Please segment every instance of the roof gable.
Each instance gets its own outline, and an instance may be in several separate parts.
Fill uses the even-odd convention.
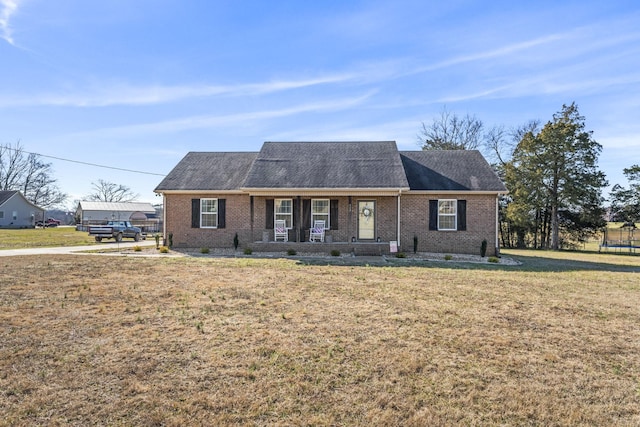
[[[15,196],[19,198],[26,204],[30,206],[39,211],[44,211],[45,209],[38,206],[33,203],[24,196],[20,191],[16,190],[5,190],[0,192],[0,207],[6,203]]]
[[[407,188],[408,185],[395,142],[391,141],[382,142],[265,142],[253,165],[244,184],[244,188],[265,189],[328,189]]]
[[[1,206],[5,203],[19,191],[14,190],[8,191],[10,190],[2,190],[4,191],[0,191],[0,206]]]
[[[436,191],[474,191],[505,192],[506,188],[493,169],[479,151],[475,150],[427,150],[423,151],[404,151],[400,153],[409,185],[411,190]]]

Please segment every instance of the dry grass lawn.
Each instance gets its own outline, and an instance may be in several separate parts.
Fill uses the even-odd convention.
[[[0,425],[163,425],[172,426],[195,425],[556,425],[631,426],[640,424],[640,257],[605,255],[565,255],[550,258],[544,253],[511,253],[525,262],[521,267],[436,263],[394,266],[340,266],[314,265],[290,259],[167,257],[42,256],[0,258]]]

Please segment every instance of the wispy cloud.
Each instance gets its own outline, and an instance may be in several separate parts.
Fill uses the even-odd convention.
[[[4,96],[0,103],[0,107],[15,106],[51,106],[74,107],[96,107],[150,105],[170,103],[187,99],[215,96],[247,96],[260,95],[327,84],[342,83],[354,78],[352,74],[336,74],[306,79],[278,80],[256,83],[252,83],[232,85],[207,85],[147,86],[142,87],[125,84],[97,85],[93,88],[83,89],[82,93],[61,94],[46,94],[27,97],[23,96],[19,97]]]
[[[259,121],[264,121],[311,112],[317,113],[324,112],[340,111],[360,105],[375,94],[372,91],[356,97],[342,98],[319,102],[302,104],[280,109],[246,112],[224,115],[200,115],[170,120],[132,125],[98,129],[74,134],[69,136],[86,138],[87,136],[112,137],[144,135],[172,132],[178,132],[187,130],[223,127],[235,127]]]
[[[12,35],[12,29],[10,25],[10,20],[12,16],[18,10],[19,0],[0,0],[0,38],[4,39],[8,43],[15,46],[15,42]]]
[[[536,47],[565,39],[568,35],[558,34],[554,34],[547,36],[538,38],[522,42],[499,47],[495,49],[456,57],[449,59],[425,67],[420,71],[431,71],[471,62],[487,60],[510,55]]]

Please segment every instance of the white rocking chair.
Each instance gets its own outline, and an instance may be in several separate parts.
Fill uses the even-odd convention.
[[[286,227],[286,224],[285,220],[275,220],[274,235],[274,240],[277,241],[282,240],[283,242],[287,242],[288,240],[288,231]]]
[[[311,242],[319,241],[320,242],[324,242],[325,232],[325,220],[314,220],[314,226],[310,229],[310,233],[309,240]]]

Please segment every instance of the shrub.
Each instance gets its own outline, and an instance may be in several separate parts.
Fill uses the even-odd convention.
[[[169,251],[169,247],[165,246],[161,246],[159,250],[161,254],[162,253],[168,253]]]
[[[154,237],[156,244],[156,249],[159,249],[160,245],[160,234],[155,232]]]
[[[488,261],[494,263],[499,263],[499,258],[494,256],[492,256],[488,258]]]
[[[340,256],[340,254],[341,254],[339,250],[335,249],[334,249],[330,251],[330,255],[336,257]]]
[[[287,251],[287,255],[291,256],[295,256],[297,253],[295,249],[288,249]]]
[[[209,248],[205,247],[204,247],[200,249],[200,253],[204,254],[208,254],[210,252]]]
[[[418,243],[418,236],[416,235],[414,235],[413,240],[413,252],[414,254],[417,253]]]
[[[140,246],[137,245],[133,247],[133,249],[135,252],[139,252],[143,250],[142,249]]]
[[[252,253],[252,249],[250,248],[245,248],[244,250],[244,254],[247,255],[251,255]]]
[[[444,259],[448,261],[453,259],[453,256],[449,254],[448,254],[444,256]]]
[[[169,248],[173,247],[173,233],[169,233],[168,236],[168,244]]]
[[[488,240],[484,239],[481,244],[481,246],[480,253],[483,258],[486,256],[487,245],[487,241]]]
[[[406,254],[403,252],[397,252],[395,256],[397,257],[395,258],[406,258]]]
[[[239,240],[237,231],[234,236],[233,241],[234,249],[237,250],[239,245]]]

